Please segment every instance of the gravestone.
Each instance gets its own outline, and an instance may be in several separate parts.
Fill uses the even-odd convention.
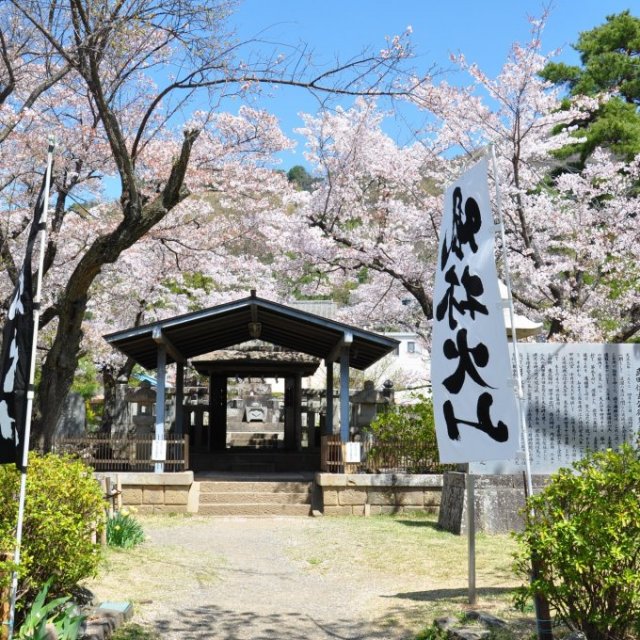
[[[62,413],[55,429],[54,438],[77,437],[84,435],[85,431],[86,417],[86,410],[84,398],[79,393],[69,393],[65,401]]]
[[[128,391],[128,381],[126,377],[121,377],[116,380],[114,392],[113,413],[111,428],[111,437],[115,439],[121,438],[125,438],[132,428],[132,420],[130,404],[126,398]]]
[[[350,400],[352,410],[351,423],[351,429],[355,434],[359,434],[368,427],[378,414],[388,409],[393,402],[391,395],[392,389],[388,394],[375,388],[374,382],[370,380],[366,380],[363,385],[363,389],[351,395]]]

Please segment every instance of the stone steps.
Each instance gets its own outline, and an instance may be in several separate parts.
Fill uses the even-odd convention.
[[[245,503],[243,504],[200,504],[199,511],[199,515],[222,516],[237,516],[250,517],[281,516],[294,517],[307,516],[311,515],[311,504],[261,504]]]
[[[221,516],[307,516],[311,514],[313,483],[301,481],[271,481],[249,480],[238,481],[226,480],[200,480],[199,514]]]
[[[309,504],[310,497],[310,493],[266,493],[234,492],[225,491],[221,492],[200,494],[200,505],[211,504]]]

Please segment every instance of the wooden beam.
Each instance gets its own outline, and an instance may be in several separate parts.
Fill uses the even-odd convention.
[[[153,328],[152,337],[156,344],[163,346],[167,354],[176,362],[182,364],[187,364],[187,359],[175,346],[163,332],[159,326]]]
[[[353,333],[349,331],[345,331],[342,337],[338,343],[336,343],[326,359],[327,362],[334,362],[341,358],[341,352],[343,348],[350,348],[353,342]]]

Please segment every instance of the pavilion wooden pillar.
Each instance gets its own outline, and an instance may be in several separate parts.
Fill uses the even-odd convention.
[[[343,443],[348,442],[350,437],[350,417],[349,394],[349,346],[342,346],[340,357],[340,436]]]
[[[226,449],[227,429],[227,376],[213,375],[210,378],[209,409],[209,451],[218,451]]]
[[[154,468],[155,472],[163,472],[166,455],[165,426],[166,386],[166,376],[167,354],[177,363],[176,416],[176,434],[179,429],[182,434],[183,368],[186,359],[167,337],[160,326],[155,326],[152,331],[152,338],[157,346],[157,373],[155,438],[157,450],[157,456]]]
[[[302,393],[301,374],[297,373],[285,377],[285,396],[284,447],[286,451],[298,451],[301,446],[302,425],[301,420],[301,405]]]
[[[156,397],[156,411],[155,434],[155,440],[161,442],[165,442],[165,435],[164,431],[165,425],[166,382],[166,349],[162,344],[158,344],[157,353],[157,374]],[[164,462],[160,461],[156,461],[154,465],[154,472],[159,473],[164,472]]]
[[[326,359],[327,367],[327,423],[329,423],[329,417],[331,414],[331,427],[333,424],[333,399],[332,395],[333,379],[333,374],[332,369],[334,361],[338,360],[340,365],[340,408],[339,412],[340,422],[340,436],[342,442],[348,442],[350,435],[349,379],[350,359],[350,349],[353,342],[353,334],[349,331],[345,331],[341,339],[334,347],[331,353]],[[329,431],[328,425],[325,432],[332,434],[333,430]]]
[[[184,433],[184,364],[179,362],[176,365],[176,384],[175,407],[175,424],[174,431],[176,438],[182,438]]]
[[[333,392],[333,361],[325,360],[326,372],[326,402],[324,435],[332,435],[334,427],[334,420],[333,403],[334,399]]]

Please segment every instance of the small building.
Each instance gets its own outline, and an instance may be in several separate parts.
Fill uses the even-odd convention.
[[[343,443],[349,441],[349,369],[353,368],[364,371],[397,348],[399,343],[396,339],[345,324],[313,313],[259,298],[253,290],[249,297],[195,312],[116,332],[104,337],[109,343],[146,369],[156,370],[157,390],[155,438],[161,442],[165,437],[166,367],[176,363],[176,378],[175,436],[192,432],[195,424],[185,418],[189,409],[184,392],[184,366],[189,363],[209,378],[208,402],[195,426],[206,431],[206,438],[191,438],[200,448],[192,458],[194,466],[222,465],[227,454],[227,430],[228,381],[237,377],[277,377],[285,380],[283,457],[290,453],[287,465],[303,447],[302,410],[302,379],[315,371],[321,361],[325,363],[325,382],[326,412],[321,429],[327,434],[339,433]],[[258,339],[281,348],[280,355],[269,358],[252,356],[249,351],[227,358],[215,356],[223,351]],[[317,438],[307,438],[307,456],[304,464],[311,468],[319,468],[319,448],[315,447]],[[333,363],[339,363],[339,409],[334,416]],[[160,462],[155,470],[163,470]]]

